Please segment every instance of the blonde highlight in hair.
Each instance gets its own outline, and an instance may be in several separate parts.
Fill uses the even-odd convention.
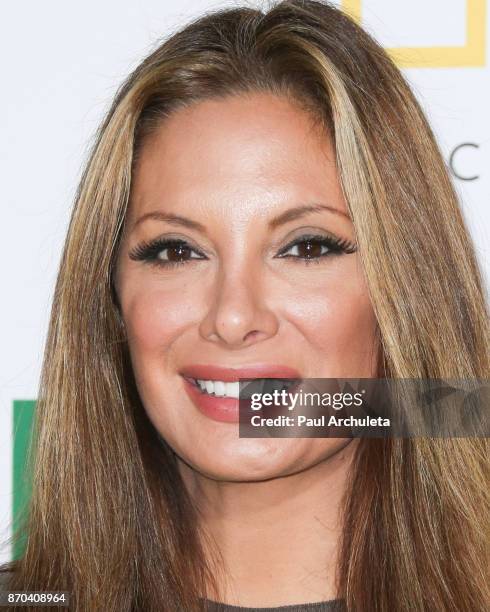
[[[132,170],[145,141],[173,111],[201,100],[265,91],[300,104],[333,139],[339,174],[355,229],[359,251],[378,325],[382,354],[379,375],[395,378],[488,378],[490,374],[488,313],[481,277],[469,235],[437,144],[414,96],[387,54],[346,15],[324,2],[291,0],[275,4],[265,13],[249,8],[222,9],[197,19],[156,48],[123,83],[100,129],[78,189],[56,284],[37,405],[33,492],[28,522],[26,554],[17,563],[10,588],[26,590],[71,590],[77,612],[204,611],[203,594],[219,599],[220,558],[205,559],[206,535],[199,530],[199,519],[177,470],[174,453],[149,423],[135,385],[113,279],[114,268],[130,194]],[[489,609],[487,440],[480,439],[424,439],[360,440],[345,508],[338,588],[349,612],[477,611]]]

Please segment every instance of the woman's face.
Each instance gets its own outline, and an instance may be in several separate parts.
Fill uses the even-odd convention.
[[[355,234],[341,190],[330,139],[318,127],[314,129],[309,115],[285,99],[260,93],[201,102],[173,113],[145,143],[133,177],[130,204],[117,264],[115,280],[139,393],[151,422],[185,463],[211,478],[227,480],[259,480],[293,473],[318,463],[346,445],[346,440],[331,438],[240,438],[230,405],[238,404],[234,398],[215,399],[192,383],[193,378],[206,381],[211,392],[232,394],[233,385],[210,385],[209,381],[231,382],[241,377],[363,378],[376,376],[377,351],[375,318],[355,246]]]

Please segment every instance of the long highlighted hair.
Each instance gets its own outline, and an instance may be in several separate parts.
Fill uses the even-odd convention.
[[[201,100],[261,91],[284,97],[306,109],[333,138],[337,165],[379,329],[381,375],[396,378],[490,378],[488,310],[475,254],[448,173],[428,123],[404,79],[384,50],[349,17],[328,3],[309,0],[288,0],[271,5],[266,12],[248,8],[222,9],[202,16],[158,46],[124,81],[99,130],[78,189],[57,279],[38,395],[34,441],[32,497],[24,530],[26,538],[25,554],[13,566],[12,590],[70,590],[76,612],[197,612],[204,609],[203,594],[219,600],[219,559],[206,559],[198,517],[180,477],[172,450],[160,440],[149,422],[136,389],[113,281],[113,272],[128,203],[133,167],[146,138],[174,111]],[[484,470],[488,450],[485,439],[420,439],[360,440],[346,499],[337,592],[350,612],[447,612],[478,612],[490,609],[488,569],[488,475]]]

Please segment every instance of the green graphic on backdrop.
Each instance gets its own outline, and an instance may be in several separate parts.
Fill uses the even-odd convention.
[[[26,511],[31,492],[31,475],[28,463],[35,407],[36,403],[35,400],[14,400],[13,405],[13,468],[12,481],[13,497],[12,518],[14,531],[17,529],[23,516]],[[17,559],[22,556],[25,544],[25,539],[15,540],[12,552],[13,559]]]

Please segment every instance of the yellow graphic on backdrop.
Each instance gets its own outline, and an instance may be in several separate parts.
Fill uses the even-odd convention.
[[[462,46],[416,47],[397,47],[386,49],[399,67],[476,67],[485,65],[486,4],[486,0],[466,0],[466,44]],[[362,11],[362,0],[341,0],[342,9],[361,23]]]

